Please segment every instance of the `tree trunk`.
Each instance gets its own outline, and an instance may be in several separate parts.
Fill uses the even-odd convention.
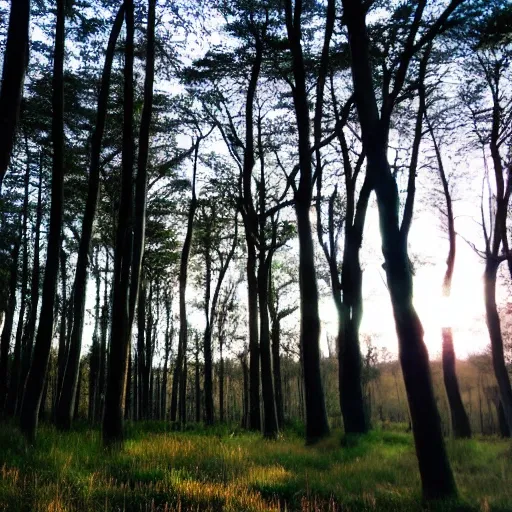
[[[126,380],[125,405],[124,403],[124,419],[128,421],[131,417],[132,410],[131,405],[132,388],[131,390],[132,372],[133,367],[132,360],[132,356],[131,343],[128,353],[127,375]]]
[[[55,405],[56,409],[54,410],[57,412],[59,398],[61,394],[66,367],[67,353],[67,309],[69,305],[67,302],[67,282],[66,259],[66,253],[62,248],[60,255],[61,294],[61,315],[60,322],[59,343],[57,363],[57,399]]]
[[[30,173],[30,157],[27,144],[27,163],[24,182],[23,225],[22,229],[23,243],[22,269],[20,299],[20,307],[13,354],[13,359],[11,367],[9,386],[5,404],[5,411],[8,416],[14,416],[16,409],[16,404],[18,396],[19,383],[21,368],[21,355],[24,326],[26,303],[26,299],[28,280],[28,209],[29,195]]]
[[[320,321],[318,307],[318,292],[310,216],[312,197],[313,178],[311,158],[309,105],[307,95],[305,66],[301,43],[301,14],[299,4],[295,4],[295,12],[292,13],[292,0],[286,0],[285,5],[287,33],[290,44],[294,81],[293,98],[297,122],[300,175],[299,185],[295,197],[295,206],[299,244],[299,270],[301,322],[300,343],[303,355],[306,426],[306,439],[311,443],[328,435],[330,431],[328,423],[320,369]]]
[[[116,237],[113,288],[112,323],[104,419],[103,420],[103,440],[106,445],[119,444],[123,442],[123,422],[128,358],[131,328],[129,324],[129,287],[132,253],[132,199],[134,151],[133,134],[134,89],[133,84],[134,40],[134,11],[133,0],[125,0],[126,39],[125,50],[124,83],[123,142],[121,196]]]
[[[130,290],[130,326],[132,326],[140,285],[140,281],[144,251],[146,219],[147,187],[147,167],[149,148],[149,140],[153,103],[154,66],[155,60],[155,20],[156,0],[148,0],[148,16],[146,58],[146,68],[144,88],[144,101],[140,125],[138,151],[137,174],[135,186],[135,205],[132,278]]]
[[[95,325],[92,340],[92,344],[90,354],[89,379],[89,405],[88,414],[89,422],[94,424],[96,416],[96,411],[99,402],[98,398],[100,357],[100,343],[99,339],[100,325],[101,320],[100,315],[100,277],[98,263],[98,252],[96,252],[95,272],[96,282],[95,322]]]
[[[340,331],[338,335],[338,363],[340,394],[340,404],[343,418],[345,433],[363,434],[368,431],[369,421],[365,414],[363,393],[362,389],[361,360],[359,337],[359,330],[362,314],[362,272],[359,259],[359,251],[361,246],[362,226],[358,234],[356,225],[352,227],[346,235],[346,241],[342,265],[342,277],[341,284],[343,296],[338,299],[340,315]],[[360,197],[359,203],[368,199]]]
[[[187,354],[185,351],[183,362],[183,371],[180,382],[179,393],[179,421],[182,426],[186,424],[187,420],[187,405],[186,401],[187,397],[187,379],[188,375],[187,360]]]
[[[512,391],[509,376],[504,358],[503,343],[500,321],[497,309],[495,296],[496,294],[496,278],[498,263],[492,256],[488,255],[485,268],[484,277],[484,293],[486,313],[486,320],[490,338],[493,367],[499,391],[500,400],[502,404],[504,414],[509,430],[512,430]]]
[[[273,374],[275,393],[275,398],[277,415],[278,425],[280,429],[284,429],[284,415],[283,392],[281,369],[280,346],[280,319],[276,319],[272,322],[271,333]]]
[[[145,282],[141,282],[137,311],[137,372],[139,392],[138,391],[139,401],[139,419],[147,419],[148,413],[147,393],[148,393],[147,385],[149,384],[146,380],[146,358],[145,354],[148,349],[146,337],[146,294],[147,288]]]
[[[219,376],[218,374],[219,382],[219,422],[222,423],[225,421],[225,410],[224,403],[225,405],[224,389],[225,375],[223,351],[223,340],[221,336],[219,336]]]
[[[497,408],[497,413],[500,435],[501,437],[506,438],[510,438],[511,436],[511,432],[506,421],[503,406],[500,399],[499,401],[498,399]]]
[[[249,406],[249,428],[253,430],[261,430],[260,402],[260,352],[258,336],[258,298],[256,270],[256,252],[253,242],[247,244],[248,253],[247,258],[248,301],[249,357],[249,391],[250,395]]]
[[[68,430],[71,426],[74,410],[74,403],[76,392],[80,358],[86,297],[89,254],[100,189],[100,159],[102,142],[106,119],[110,85],[111,71],[117,40],[122,27],[124,14],[124,6],[121,6],[117,14],[108,42],[98,102],[96,126],[92,136],[88,191],[78,252],[72,302],[73,312],[73,324],[67,361],[62,390],[58,404],[56,418],[56,424],[58,428]]]
[[[243,403],[242,428],[249,428],[249,402],[250,398],[249,379],[249,370],[247,362],[247,356],[244,352],[240,359],[242,367],[243,379]]]
[[[468,417],[463,404],[456,372],[456,359],[453,342],[453,335],[451,327],[442,326],[442,353],[443,375],[450,411],[452,430],[455,438],[471,438],[471,429]],[[451,195],[439,147],[430,121],[425,113],[429,133],[433,142],[446,204],[446,214],[449,242],[449,249],[445,274],[443,284],[443,296],[449,298],[451,294],[451,289],[456,253],[456,235]]]
[[[211,266],[212,268],[211,253],[212,245],[210,235],[210,226],[206,226],[204,244],[203,250],[205,259],[205,291],[204,304],[206,323],[203,340],[204,356],[204,385],[205,407],[205,421],[207,425],[213,425],[214,421],[213,384],[213,372],[212,367],[213,363],[212,352],[212,319],[210,313],[210,296],[212,275]]]
[[[52,113],[53,166],[52,175],[50,220],[47,255],[43,288],[41,313],[34,350],[33,362],[27,379],[20,419],[21,430],[30,442],[34,442],[37,430],[38,416],[47,369],[53,332],[54,306],[59,266],[59,257],[61,245],[63,206],[64,162],[64,79],[63,73],[65,48],[65,0],[57,0],[57,16],[54,59]]]
[[[369,44],[365,21],[366,11],[361,1],[343,0],[344,11],[349,33],[349,43],[352,54],[352,72],[357,110],[362,132],[363,145],[367,156],[367,171],[376,192],[382,240],[382,249],[386,266],[387,280],[393,308],[399,344],[400,357],[408,399],[414,437],[424,496],[428,498],[452,497],[458,493],[446,452],[440,421],[433,390],[428,355],[423,339],[423,328],[412,303],[412,276],[407,249],[407,239],[400,231],[397,185],[391,173],[387,159],[387,133],[379,116],[370,61]]]
[[[196,183],[196,174],[197,166],[194,164],[194,173],[192,183],[192,195],[188,213],[187,226],[187,230],[181,254],[179,281],[179,294],[180,324],[178,350],[173,376],[171,398],[170,418],[171,422],[176,422],[178,413],[178,399],[180,384],[184,376],[184,362],[186,355],[188,332],[187,316],[186,297],[186,293],[188,270],[188,262],[190,253],[193,231],[193,226],[195,213],[197,206],[197,201],[195,189]],[[195,151],[194,162],[197,163],[198,151],[198,144],[196,144]]]
[[[261,373],[264,416],[264,423],[263,428],[264,436],[268,438],[277,438],[279,432],[274,394],[274,389],[270,340],[270,332],[268,308],[269,272],[268,264],[264,261],[265,259],[263,245],[260,248],[260,261],[258,273],[258,293],[259,303],[260,335]]]
[[[11,337],[16,307],[16,295],[18,280],[18,263],[21,241],[21,229],[20,234],[15,241],[11,255],[12,263],[10,271],[9,294],[9,299],[3,328],[0,343],[0,416],[3,416],[5,401],[6,403],[8,375],[8,362]]]
[[[101,317],[100,352],[100,359],[98,383],[98,391],[99,401],[97,409],[96,420],[98,422],[102,420],[104,410],[106,383],[106,372],[107,350],[107,344],[109,320],[109,299],[108,284],[109,260],[108,251],[106,251],[104,283],[104,293]]]
[[[201,398],[200,379],[199,356],[199,338],[196,334],[195,343],[195,420],[198,424],[201,420]]]
[[[444,382],[449,404],[453,434],[455,438],[471,438],[471,430],[468,417],[463,404],[456,374],[456,359],[454,350],[452,329],[450,327],[442,328],[442,352],[443,374]]]
[[[43,213],[42,204],[42,186],[43,164],[41,156],[38,192],[38,199],[36,216],[36,220],[34,228],[35,235],[32,274],[31,281],[30,306],[26,326],[23,334],[22,343],[21,372],[18,386],[13,387],[12,391],[16,394],[15,400],[16,404],[16,412],[20,413],[26,381],[32,359],[33,346],[35,334],[37,318],[37,313],[39,298],[40,268],[40,233]]]
[[[9,25],[3,62],[2,84],[0,90],[0,190],[9,165],[12,149],[14,145],[17,124],[18,120],[26,67],[28,63],[29,37],[30,0],[12,0],[9,21]]]

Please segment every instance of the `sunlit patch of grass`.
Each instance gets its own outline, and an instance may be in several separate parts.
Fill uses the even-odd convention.
[[[61,433],[48,426],[41,427],[37,447],[28,449],[16,429],[7,425],[0,426],[0,510],[43,511],[151,510],[258,511],[268,510],[397,511],[430,510],[434,512],[490,511],[499,512],[512,509],[512,453],[510,443],[499,439],[449,441],[448,449],[461,494],[461,501],[422,505],[417,465],[411,434],[375,430],[364,436],[344,437],[337,433],[313,446],[305,446],[302,438],[291,431],[277,441],[265,441],[258,434],[241,432],[225,426],[210,430],[202,427],[191,431],[179,432],[162,423],[147,423],[128,427],[129,436],[123,450],[116,452],[104,452],[98,431],[83,428],[69,433]]]

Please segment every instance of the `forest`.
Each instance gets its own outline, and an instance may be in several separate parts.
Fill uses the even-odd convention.
[[[27,511],[221,511],[512,511],[512,225],[512,2],[505,0],[5,0],[0,2],[0,510]]]

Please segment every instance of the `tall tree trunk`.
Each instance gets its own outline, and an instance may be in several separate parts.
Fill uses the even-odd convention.
[[[260,355],[258,325],[258,305],[256,263],[257,261],[256,250],[252,241],[247,240],[247,266],[246,270],[248,285],[248,314],[249,346],[249,424],[249,428],[253,430],[261,430],[260,395]]]
[[[98,373],[98,393],[99,401],[96,416],[96,421],[99,422],[102,420],[105,400],[106,380],[107,343],[109,320],[109,296],[108,287],[109,259],[108,251],[106,250],[104,280],[104,293],[101,317],[100,352],[100,363]]]
[[[248,320],[249,342],[249,391],[250,395],[249,428],[255,430],[261,430],[260,393],[260,356],[258,334],[258,319],[257,274],[256,270],[257,262],[255,240],[258,236],[258,220],[253,201],[252,192],[252,175],[255,162],[254,149],[254,104],[263,57],[263,46],[260,35],[255,31],[255,55],[251,68],[251,73],[246,96],[245,115],[245,145],[243,158],[242,181],[242,215],[244,224],[247,249],[247,261],[246,268],[248,287]]]
[[[162,417],[165,421],[167,418],[167,395],[168,373],[168,367],[173,335],[173,330],[171,326],[172,304],[172,297],[170,298],[166,290],[165,300],[166,320],[165,342],[164,363],[162,378],[162,386],[161,403]]]
[[[188,270],[188,263],[192,241],[194,217],[197,206],[196,189],[196,178],[198,151],[199,147],[197,142],[195,147],[194,164],[194,171],[192,183],[192,195],[189,207],[187,222],[187,229],[181,255],[179,279],[179,299],[180,323],[178,349],[173,375],[171,401],[170,414],[170,418],[171,422],[177,422],[178,404],[178,399],[180,384],[184,374],[184,362],[186,354],[188,333],[186,297],[186,293]]]
[[[24,193],[22,234],[23,240],[22,270],[21,281],[20,304],[13,356],[11,367],[9,386],[5,404],[5,411],[8,416],[12,416],[15,414],[21,368],[21,360],[22,340],[24,328],[27,289],[28,281],[28,211],[29,195],[30,173],[30,157],[28,149],[28,144],[26,141],[27,153],[27,161],[24,182]]]
[[[200,378],[199,355],[199,338],[196,333],[195,342],[195,420],[198,424],[201,420],[201,397]]]
[[[180,382],[179,387],[179,420],[181,425],[185,425],[187,421],[187,383],[188,373],[187,362],[187,354],[185,350],[184,354],[183,365],[183,371]]]
[[[59,338],[59,343],[57,365],[57,399],[55,405],[56,409],[58,407],[58,403],[61,392],[66,368],[67,352],[67,309],[69,305],[67,302],[67,282],[66,259],[66,253],[62,248],[60,255],[61,296],[61,312]]]
[[[74,410],[74,402],[76,393],[82,338],[87,287],[88,263],[93,230],[100,190],[100,160],[102,141],[105,127],[110,86],[111,73],[116,44],[122,27],[124,14],[124,3],[118,11],[108,42],[99,96],[98,100],[96,125],[92,136],[88,191],[84,216],[82,224],[82,232],[79,244],[72,300],[73,316],[73,324],[67,361],[62,390],[58,404],[56,418],[56,424],[58,428],[68,430],[71,426]]]
[[[463,404],[456,372],[456,358],[454,349],[452,328],[448,326],[442,326],[442,359],[444,383],[447,395],[451,418],[452,430],[455,438],[471,438],[471,429],[468,417]],[[446,204],[446,214],[449,242],[447,264],[442,287],[443,296],[449,298],[451,294],[451,289],[456,253],[456,233],[454,225],[454,217],[450,190],[440,150],[430,121],[425,113],[428,130],[433,142],[441,181]]]
[[[225,399],[224,394],[225,370],[225,366],[223,354],[223,348],[224,342],[223,337],[219,335],[219,376],[218,374],[219,382],[219,422],[222,423],[225,421]]]
[[[131,418],[132,410],[131,404],[132,392],[131,384],[132,380],[133,369],[132,354],[131,345],[130,347],[128,357],[127,373],[126,384],[125,401],[124,408],[124,419],[128,420]]]
[[[134,48],[134,9],[133,0],[125,0],[126,41],[125,47],[124,87],[123,140],[121,198],[120,203],[116,238],[113,287],[112,324],[103,428],[103,440],[106,445],[119,444],[123,442],[123,425],[127,370],[131,328],[129,324],[129,288],[132,254],[132,197],[134,153],[133,130],[134,92],[133,80]]]
[[[279,428],[283,430],[285,418],[284,414],[283,391],[281,369],[280,346],[280,320],[277,318],[272,321],[271,334],[272,352],[273,374],[275,393],[275,398],[278,424]]]
[[[0,416],[3,416],[5,402],[7,393],[8,371],[8,362],[13,323],[16,310],[16,296],[18,280],[18,263],[22,234],[21,228],[20,233],[16,240],[11,254],[12,262],[10,271],[9,294],[8,306],[6,311],[4,324],[0,341]]]
[[[98,259],[98,250],[96,251],[95,262],[96,300],[95,305],[95,322],[90,355],[89,380],[89,410],[88,415],[90,423],[94,423],[97,415],[96,411],[99,401],[98,391],[99,385],[100,350],[100,325],[101,321],[100,312],[100,304],[101,300],[100,287],[100,273]]]
[[[243,383],[243,403],[242,428],[249,428],[249,403],[250,399],[249,378],[249,368],[247,362],[247,352],[244,352],[240,357],[241,367],[242,365]]]
[[[146,358],[145,355],[148,349],[146,337],[146,283],[142,281],[140,288],[137,310],[137,366],[137,371],[139,391],[139,419],[147,419],[148,410],[145,373]]]
[[[140,126],[138,150],[137,175],[135,186],[135,205],[132,279],[130,289],[130,325],[132,325],[140,286],[145,238],[147,191],[147,166],[149,150],[149,141],[153,102],[154,69],[155,63],[155,20],[156,0],[148,0],[148,15],[145,80],[144,87],[144,100]]]
[[[11,6],[8,31],[3,62],[2,82],[0,90],[0,190],[9,165],[12,150],[14,143],[19,114],[26,68],[28,62],[29,38],[30,0],[11,0]]]
[[[264,416],[264,423],[263,428],[264,436],[268,438],[276,438],[279,432],[274,392],[270,339],[270,330],[268,308],[269,270],[268,263],[263,252],[264,250],[260,242],[260,262],[258,272],[258,293],[259,303],[260,335],[261,373]]]
[[[79,367],[78,377],[77,381],[78,381],[77,387],[76,398],[74,405],[73,417],[73,421],[79,419],[80,413],[80,400],[82,388],[83,365],[81,361]]]
[[[369,42],[365,21],[366,11],[361,0],[343,0],[344,14],[348,27],[350,48],[352,53],[352,71],[356,104],[361,127],[363,144],[367,157],[367,171],[376,192],[379,211],[383,253],[386,266],[387,280],[393,308],[399,344],[399,353],[408,399],[414,437],[424,496],[430,498],[454,496],[457,492],[455,483],[446,452],[441,426],[441,422],[434,395],[427,351],[423,339],[423,327],[412,303],[412,275],[407,250],[407,239],[400,230],[397,186],[391,172],[387,158],[387,132],[378,112],[370,61]]]
[[[286,27],[291,50],[294,81],[293,98],[297,123],[300,176],[299,185],[295,194],[295,206],[299,243],[299,270],[301,322],[300,343],[303,355],[306,425],[307,442],[313,442],[328,435],[330,431],[328,423],[320,369],[320,321],[318,307],[318,292],[310,214],[312,198],[313,176],[311,158],[309,105],[307,96],[305,67],[301,42],[301,2],[295,3],[293,13],[291,0],[285,0]]]
[[[212,273],[212,260],[211,255],[212,245],[212,241],[210,237],[211,225],[205,225],[205,235],[203,243],[203,249],[205,261],[205,289],[204,304],[206,323],[203,340],[204,354],[204,386],[205,408],[205,423],[208,425],[213,425],[214,421],[213,380],[212,335],[213,320],[210,314],[210,301]],[[209,218],[206,222],[212,222]]]
[[[47,255],[43,288],[41,314],[35,343],[33,360],[27,380],[20,417],[21,430],[30,442],[34,442],[37,429],[39,409],[47,370],[53,332],[54,308],[59,266],[59,254],[61,249],[63,206],[64,162],[64,79],[63,73],[65,50],[65,0],[57,0],[57,15],[53,74],[52,125],[53,163],[52,175],[50,220]]]
[[[15,393],[16,413],[20,412],[27,377],[32,359],[33,348],[37,318],[37,313],[39,298],[40,270],[40,233],[43,213],[42,204],[42,186],[43,164],[41,155],[40,164],[40,171],[38,189],[38,199],[34,231],[35,235],[34,244],[33,263],[31,279],[30,306],[26,326],[23,334],[22,343],[21,371],[19,385],[12,388],[13,393]]]

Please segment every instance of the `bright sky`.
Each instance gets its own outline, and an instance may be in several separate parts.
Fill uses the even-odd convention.
[[[441,327],[451,322],[454,334],[455,350],[458,358],[465,358],[469,355],[485,350],[489,342],[485,319],[483,292],[483,262],[462,238],[457,238],[457,253],[452,288],[452,295],[449,301],[441,297],[441,287],[446,266],[448,242],[441,230],[439,219],[434,212],[422,211],[413,222],[410,235],[410,254],[420,256],[424,264],[416,264],[416,273],[414,279],[414,302],[425,330],[425,341],[431,358],[439,358],[441,353]],[[364,311],[361,332],[372,336],[376,347],[385,347],[395,355],[399,352],[392,309],[385,281],[385,273],[381,266],[383,261],[380,248],[380,236],[378,224],[378,213],[374,203],[368,213],[364,241],[362,261],[364,266],[363,283]],[[332,336],[336,331],[336,311],[331,299],[325,299],[320,309],[325,330]],[[472,232],[474,240],[478,240],[479,229],[466,220],[464,227]],[[505,290],[500,290],[500,300],[506,300]]]

